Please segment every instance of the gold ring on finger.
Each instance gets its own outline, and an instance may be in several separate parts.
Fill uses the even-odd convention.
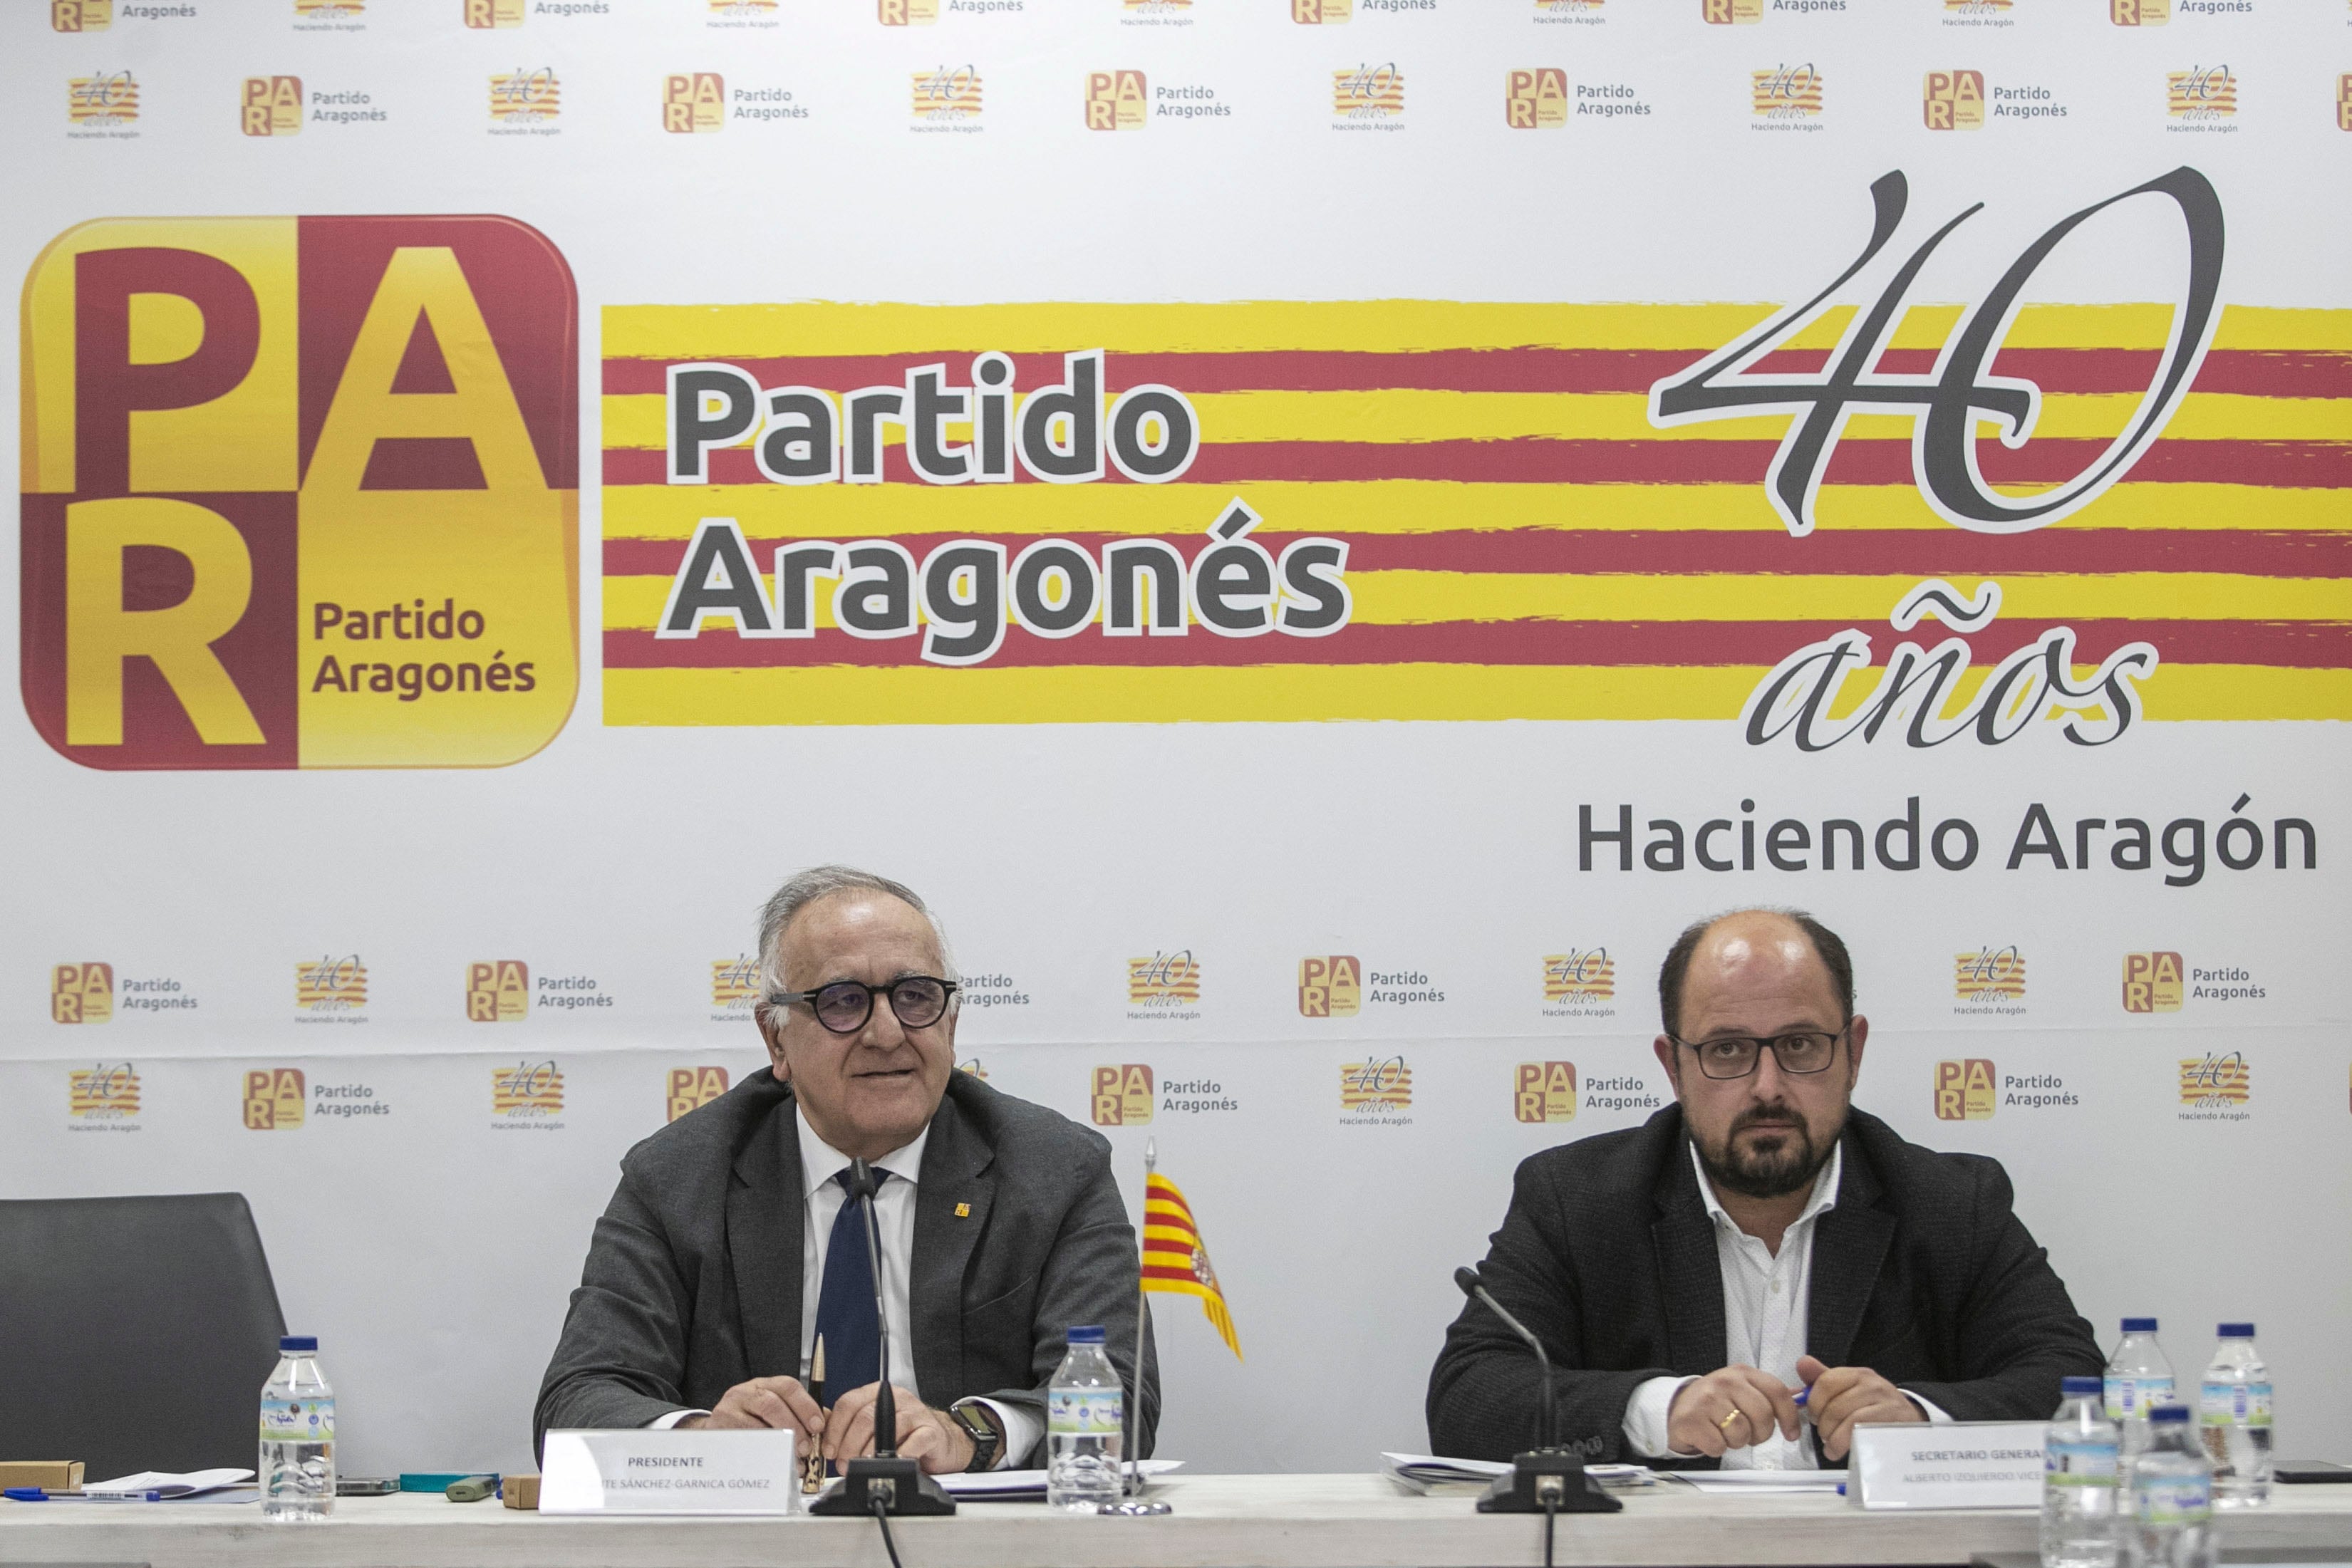
[[[1729,1426],[1735,1420],[1746,1420],[1743,1411],[1734,1407],[1718,1424],[1719,1430],[1727,1437]]]

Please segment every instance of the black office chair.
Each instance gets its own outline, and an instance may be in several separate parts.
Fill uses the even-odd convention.
[[[243,1194],[214,1194],[0,1201],[0,1458],[84,1460],[91,1481],[149,1469],[171,1471],[256,1465],[258,1397],[276,1361],[284,1322],[264,1249]]]

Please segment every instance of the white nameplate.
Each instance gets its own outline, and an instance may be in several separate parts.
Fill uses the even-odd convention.
[[[800,1498],[795,1434],[790,1430],[551,1430],[543,1448],[540,1509],[541,1513],[786,1515],[799,1511]]]
[[[1865,1424],[1853,1427],[1847,1489],[1850,1500],[1867,1509],[1951,1509],[2036,1507],[2042,1496],[2046,1422],[1975,1422],[1936,1425],[1916,1423]]]

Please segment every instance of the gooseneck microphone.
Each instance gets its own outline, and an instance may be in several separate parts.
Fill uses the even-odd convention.
[[[1582,1452],[1559,1447],[1557,1394],[1550,1358],[1538,1336],[1495,1299],[1475,1269],[1457,1268],[1453,1280],[1466,1296],[1487,1308],[1525,1343],[1536,1358],[1539,1374],[1538,1402],[1539,1447],[1514,1455],[1511,1471],[1496,1478],[1476,1506],[1480,1512],[1541,1512],[1547,1516],[1545,1551],[1547,1565],[1551,1560],[1551,1515],[1560,1512],[1612,1512],[1622,1511],[1622,1502],[1597,1490],[1583,1470]]]
[[[846,1460],[840,1487],[810,1505],[809,1512],[818,1515],[936,1515],[955,1513],[956,1503],[935,1479],[922,1473],[919,1462],[897,1455],[895,1389],[891,1380],[890,1338],[876,1199],[878,1184],[867,1161],[851,1160],[846,1200],[860,1205],[876,1297],[879,1375],[874,1408],[874,1454]],[[882,1527],[895,1565],[898,1557],[885,1521]]]

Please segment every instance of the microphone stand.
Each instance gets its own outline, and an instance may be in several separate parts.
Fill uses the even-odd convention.
[[[936,1479],[923,1473],[918,1461],[897,1455],[895,1391],[891,1381],[889,1325],[884,1304],[882,1259],[875,1199],[877,1183],[866,1160],[852,1160],[849,1200],[860,1204],[876,1294],[880,1374],[874,1410],[874,1455],[846,1460],[841,1490],[811,1504],[812,1515],[953,1515],[958,1506]]]
[[[1148,1296],[1142,1287],[1143,1233],[1140,1226],[1138,1231],[1139,1281],[1132,1375],[1122,1400],[1122,1450],[1126,1461],[1120,1502],[1098,1505],[1097,1513],[1127,1517],[1156,1517],[1172,1513],[1172,1506],[1164,1500],[1146,1500],[1134,1436],[1135,1409],[1140,1399],[1147,1314]],[[1149,1180],[1156,1166],[1156,1138],[1148,1138],[1145,1154],[1146,1176],[1144,1221],[1148,1226]]]
[[[1457,1287],[1490,1310],[1534,1352],[1539,1368],[1539,1448],[1514,1455],[1512,1471],[1497,1478],[1475,1506],[1480,1512],[1534,1513],[1622,1511],[1622,1502],[1597,1490],[1584,1473],[1581,1452],[1558,1447],[1557,1397],[1549,1359],[1539,1339],[1492,1296],[1475,1270],[1461,1267],[1454,1273]]]

